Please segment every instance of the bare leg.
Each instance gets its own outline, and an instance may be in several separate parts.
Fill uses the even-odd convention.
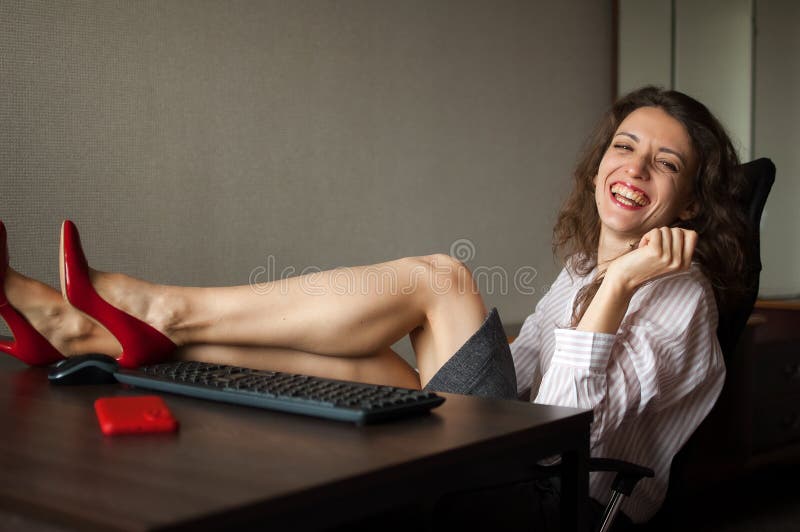
[[[382,353],[405,334],[410,333],[423,386],[460,346],[478,329],[486,316],[486,309],[469,272],[463,264],[444,254],[399,260],[376,265],[334,270],[259,285],[217,288],[195,288],[154,285],[119,274],[94,273],[93,282],[99,293],[111,303],[153,325],[179,344],[220,344],[282,348],[320,355],[351,358],[353,364],[364,362],[360,359]],[[378,363],[387,370],[385,381],[397,379],[397,365]]]
[[[383,350],[371,356],[355,357],[337,357],[323,356],[286,349],[216,345],[191,345],[178,350],[175,359],[203,361],[345,379],[355,381],[416,388],[420,387],[419,375],[400,357],[389,348]],[[47,285],[7,269],[5,290],[10,303],[65,356],[93,353],[119,354],[121,350],[119,343],[107,330],[68,304],[59,292]]]
[[[210,345],[209,344],[184,346],[175,353],[175,360],[192,360],[295,373],[377,384],[398,386],[419,389],[421,385],[419,375],[406,361],[389,348],[370,356],[358,357],[338,357],[324,356],[286,349],[244,346]]]

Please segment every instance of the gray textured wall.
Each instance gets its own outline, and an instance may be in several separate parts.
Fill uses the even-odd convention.
[[[81,230],[91,265],[99,269],[122,271],[159,282],[195,285],[242,284],[272,256],[277,269],[364,264],[403,256],[448,251],[457,239],[469,239],[475,247],[471,267],[500,267],[512,272],[527,265],[537,269],[533,295],[484,285],[487,303],[499,307],[506,323],[521,323],[558,271],[550,251],[551,226],[580,146],[611,99],[611,2],[571,0],[557,2],[432,0],[310,1],[107,1],[85,2],[0,0],[0,215],[9,229],[12,267],[57,287],[57,234],[62,218],[72,218]]]
[[[762,263],[761,288],[762,294],[775,297],[789,297],[800,298],[800,217],[797,212],[800,196],[800,72],[800,3],[788,0],[760,0],[755,4],[757,33],[755,65],[754,134],[754,152],[757,157],[769,157],[776,163],[776,181],[766,205],[762,223]]]

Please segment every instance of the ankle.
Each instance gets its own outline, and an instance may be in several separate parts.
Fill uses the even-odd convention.
[[[78,310],[65,303],[64,308],[58,312],[58,319],[52,322],[55,328],[50,332],[51,342],[66,356],[90,353],[101,353],[115,356],[121,353],[121,345],[111,333]]]
[[[167,336],[174,342],[179,345],[187,343],[186,337],[189,329],[188,320],[190,314],[188,301],[182,296],[180,291],[171,287],[153,285],[153,290],[144,319],[149,324]]]
[[[112,305],[154,328],[177,344],[175,333],[179,331],[185,305],[178,298],[174,297],[172,287],[155,284],[123,274],[91,271],[92,283],[100,296]]]
[[[3,288],[8,303],[20,312],[32,307],[41,307],[41,299],[47,299],[43,283],[27,277],[9,268],[8,267],[5,277],[5,284]]]

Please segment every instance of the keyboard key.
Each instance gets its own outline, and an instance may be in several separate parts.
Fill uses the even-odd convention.
[[[211,400],[363,424],[426,413],[444,403],[444,398],[432,392],[335,380],[311,376],[197,362],[172,362],[140,368],[136,370],[122,369],[115,375],[119,381],[136,386]]]

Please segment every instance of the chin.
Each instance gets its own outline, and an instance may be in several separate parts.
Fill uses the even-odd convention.
[[[601,221],[603,227],[607,230],[616,234],[630,235],[633,234],[645,234],[650,228],[643,230],[639,224],[635,224],[628,220],[620,220],[613,217],[609,219]]]
[[[651,228],[643,229],[637,226],[632,226],[628,224],[619,224],[609,223],[607,224],[603,224],[602,232],[605,232],[607,236],[613,236],[614,238],[635,241],[640,240]]]

